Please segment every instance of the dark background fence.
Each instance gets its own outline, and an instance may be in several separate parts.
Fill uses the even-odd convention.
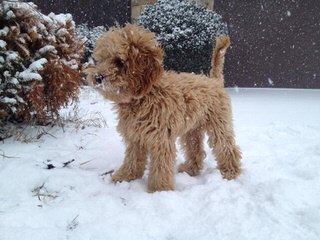
[[[47,14],[51,12],[58,13],[71,13],[76,23],[86,23],[90,26],[114,26],[116,22],[122,25],[131,20],[131,0],[33,0],[34,3],[37,4],[43,13]]]
[[[232,40],[232,48],[228,51],[225,68],[226,86],[255,87],[320,88],[320,0],[252,0],[248,1],[230,0],[214,0],[214,9],[228,22],[230,35]],[[56,13],[71,13],[77,23],[86,23],[90,26],[112,26],[117,22],[121,25],[131,20],[131,0],[33,0],[46,14],[52,11]]]
[[[215,0],[215,10],[221,14],[228,23],[232,42],[232,49],[229,49],[225,70],[227,85],[232,86],[236,85],[242,87],[270,87],[311,88],[320,88],[320,0],[257,0],[253,1],[225,0]]]

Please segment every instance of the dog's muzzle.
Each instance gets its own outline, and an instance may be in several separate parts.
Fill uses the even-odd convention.
[[[96,82],[96,83],[101,84],[104,79],[105,81],[105,76],[104,76],[100,74],[95,74],[94,78]]]

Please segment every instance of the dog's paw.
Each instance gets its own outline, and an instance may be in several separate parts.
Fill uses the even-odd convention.
[[[200,168],[195,164],[192,165],[184,163],[181,163],[178,168],[178,172],[185,172],[191,176],[195,176],[199,175],[200,171]]]
[[[126,174],[121,171],[116,171],[112,176],[112,181],[115,182],[119,182],[126,181],[128,182],[137,178],[138,177],[133,176],[129,174]]]
[[[240,175],[241,171],[241,169],[239,168],[228,168],[224,169],[220,169],[220,171],[224,179],[231,180],[236,178]]]
[[[167,184],[151,185],[149,183],[148,188],[148,192],[151,193],[163,191],[174,191],[175,189],[175,188],[174,184]]]

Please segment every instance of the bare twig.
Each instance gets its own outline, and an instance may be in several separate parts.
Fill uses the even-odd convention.
[[[33,196],[37,197],[39,201],[44,201],[49,198],[50,199],[54,199],[58,197],[58,196],[55,192],[53,193],[48,192],[48,190],[44,187],[45,183],[45,181],[43,184],[38,187],[34,188],[31,192],[35,194]]]
[[[121,200],[123,205],[126,206],[127,206],[127,200],[125,198],[121,197],[120,198]]]
[[[48,135],[56,139],[58,138],[56,137],[42,128],[41,130],[42,132],[41,133],[37,135],[37,139],[40,139],[42,136],[47,135]]]
[[[0,156],[4,159],[6,158],[11,159],[15,159],[20,157],[9,156],[5,155],[5,153],[4,152],[0,150],[2,153],[0,153]]]
[[[66,167],[71,163],[75,161],[75,159],[73,159],[69,161],[63,163],[63,167]]]
[[[77,214],[67,226],[66,229],[71,231],[75,229],[79,224],[79,221],[76,219],[80,216],[78,215]]]
[[[110,174],[111,176],[114,171],[115,170],[108,170],[110,171],[106,171],[106,172],[101,174],[100,176],[104,176]]]
[[[80,166],[84,165],[94,160],[91,160],[93,159],[86,161],[80,164]]]

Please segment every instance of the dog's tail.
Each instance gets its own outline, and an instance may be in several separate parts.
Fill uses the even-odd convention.
[[[227,49],[230,45],[230,40],[229,36],[225,35],[223,35],[216,38],[216,44],[213,52],[211,66],[210,77],[218,79],[218,81],[220,81],[222,86],[224,86],[224,81],[223,72],[225,57],[226,51]]]

